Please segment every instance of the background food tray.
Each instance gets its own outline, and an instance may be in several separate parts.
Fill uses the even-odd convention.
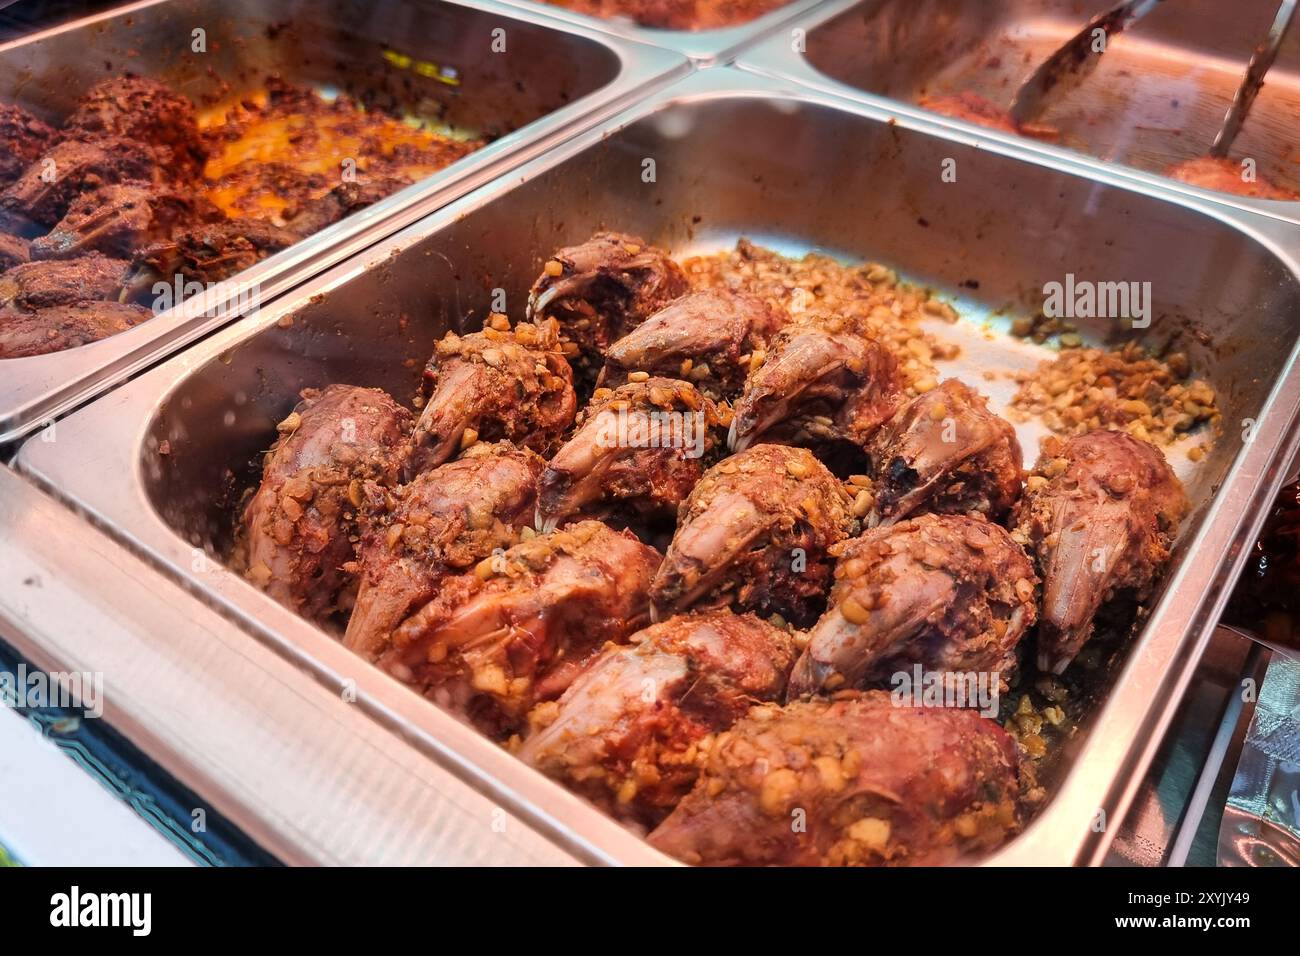
[[[234,302],[240,291],[255,287],[263,305],[296,283],[491,178],[511,164],[539,154],[583,123],[613,113],[649,84],[689,69],[678,55],[486,0],[469,6],[454,2],[256,0],[151,0],[0,45],[0,102],[14,102],[53,122],[61,119],[91,84],[126,71],[160,78],[203,107],[261,87],[269,74],[326,92],[365,93],[368,98],[465,132],[496,137],[489,145],[430,177],[228,279]],[[34,428],[232,318],[228,302],[194,300],[109,339],[51,355],[0,360],[0,445]],[[503,30],[504,53],[491,53],[495,30]],[[206,53],[193,53],[195,30],[202,30]]]

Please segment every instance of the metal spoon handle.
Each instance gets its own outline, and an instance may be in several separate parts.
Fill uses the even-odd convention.
[[[1018,126],[1032,119],[1043,111],[1048,94],[1070,80],[1074,86],[1092,72],[1104,51],[1096,49],[1095,34],[1098,29],[1103,30],[1108,41],[1140,19],[1160,4],[1163,0],[1124,0],[1107,10],[1093,17],[1081,31],[1072,37],[1037,68],[1018,90],[1009,110],[1011,121]]]
[[[1225,116],[1223,123],[1210,150],[1210,155],[1217,158],[1227,157],[1263,84],[1265,75],[1275,61],[1280,47],[1291,25],[1299,0],[1282,0],[1267,37],[1256,47],[1243,80],[1236,93],[1232,104]]]

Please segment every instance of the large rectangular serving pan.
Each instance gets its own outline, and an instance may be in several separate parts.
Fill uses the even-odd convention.
[[[819,7],[825,0],[795,0],[750,21],[727,27],[694,31],[651,28],[639,25],[627,18],[601,18],[577,12],[538,0],[502,0],[507,3],[537,11],[541,11],[570,23],[624,38],[667,48],[681,53],[702,66],[727,63],[741,49],[780,28],[785,23]]]
[[[439,0],[364,2],[357,0],[148,0],[0,45],[0,101],[18,103],[47,119],[58,120],[93,82],[126,71],[159,77],[201,104],[227,100],[260,85],[269,73],[323,91],[364,92],[413,114],[497,138],[459,162],[231,278],[229,301],[191,301],[110,339],[52,355],[0,361],[0,445],[28,431],[231,318],[237,304],[263,304],[305,278],[491,178],[510,164],[535,156],[583,122],[618,111],[644,86],[690,69],[681,56],[487,0],[473,4]],[[491,52],[498,36],[505,52]]]
[[[1070,157],[1094,169],[1113,168],[1139,181],[1300,223],[1300,203],[1246,198],[1185,185],[1158,174],[1169,165],[1207,153],[1256,44],[1263,38],[1278,7],[1276,0],[1179,0],[1161,5],[1113,43],[1088,81],[1056,101],[1042,119],[1073,131],[1079,140],[1061,146],[1015,136],[921,110],[916,104],[921,93],[976,92],[1006,107],[1020,82],[1060,44],[1110,3],[1100,0],[831,0],[787,25],[800,30],[796,42],[788,29],[744,50],[737,60],[743,67],[887,108],[899,115],[927,115],[944,124],[1048,156]],[[1233,159],[1255,158],[1259,171],[1278,170],[1291,188],[1300,193],[1300,142],[1296,135],[1300,104],[1300,38],[1293,32],[1284,44],[1233,151]]]
[[[940,290],[963,290],[958,307],[971,318],[964,375],[978,375],[986,358],[1033,360],[1036,347],[1010,344],[989,353],[981,322],[997,324],[1003,307],[1032,309],[1045,283],[1076,275],[1151,281],[1157,316],[1145,335],[1177,337],[1220,393],[1225,427],[1212,452],[1187,480],[1196,508],[1183,529],[1166,587],[1120,669],[1107,672],[1090,715],[1051,773],[1052,799],[1023,834],[992,859],[997,862],[1099,862],[1110,835],[1094,826],[1098,808],[1118,823],[1192,673],[1239,563],[1296,444],[1300,245],[1285,224],[1018,152],[1013,144],[983,145],[965,132],[798,88],[779,80],[719,68],[698,73],[424,219],[88,406],[22,446],[15,467],[80,508],[266,643],[332,685],[354,687],[359,705],[588,858],[624,862],[663,861],[638,840],[293,615],[214,560],[230,533],[229,489],[251,479],[253,464],[302,387],[336,381],[381,386],[402,397],[412,393],[420,365],[443,330],[480,321],[498,287],[515,315],[548,252],[606,225],[627,230],[678,251],[727,247],[740,235],[790,251],[812,248],[888,263]],[[1093,340],[1114,336],[1112,323],[1082,327]],[[956,160],[957,182],[940,181],[944,159]],[[998,401],[1008,384],[976,381]],[[654,159],[654,182],[643,179],[647,159]]]

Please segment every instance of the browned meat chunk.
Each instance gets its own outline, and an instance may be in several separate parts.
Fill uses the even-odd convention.
[[[625,383],[630,372],[643,371],[649,374],[688,379],[713,399],[731,399],[739,393],[750,370],[762,362],[770,339],[790,320],[756,296],[719,290],[704,290],[685,295],[660,310],[627,335],[610,345],[605,352],[606,364],[599,383],[611,387]]]
[[[247,551],[247,577],[276,600],[309,619],[325,625],[347,600],[344,592],[351,581],[343,566],[353,559],[353,538],[358,531],[357,514],[372,483],[394,487],[400,471],[411,415],[381,390],[333,384],[322,390],[304,389],[302,402],[277,427],[279,437],[266,454],[260,486],[247,505],[242,521]]]
[[[517,756],[614,815],[651,828],[658,823],[695,784],[700,746],[711,735],[728,728],[755,703],[780,699],[795,654],[791,635],[751,615],[715,611],[674,617],[632,635],[629,646],[608,646],[557,701],[540,704],[528,718],[533,729]]]
[[[57,135],[49,126],[18,106],[0,104],[0,189],[6,187],[51,146]]]
[[[649,584],[662,556],[630,535],[592,521],[533,538],[481,562],[474,572],[444,579],[436,596],[396,629],[391,646],[378,663],[399,679],[412,684],[444,708],[468,718],[486,732],[498,736],[517,730],[528,711],[538,702],[559,696],[605,642],[621,642],[647,623]]]
[[[1014,648],[1036,619],[1035,590],[1037,579],[1027,555],[1003,528],[976,516],[924,515],[889,527],[877,528],[832,549],[839,556],[829,609],[817,623],[791,679],[791,696],[888,681],[896,672],[908,672],[918,663],[927,671],[993,674],[1007,680],[1015,668]]]
[[[373,204],[409,185],[409,181],[388,177],[374,179],[367,177],[364,182],[353,181],[341,183],[317,198],[308,199],[285,211],[284,217],[287,229],[301,237],[307,237],[345,218],[353,213]]]
[[[897,707],[886,692],[879,692],[757,707],[709,748],[696,787],[649,837],[651,845],[686,863],[706,865],[942,865],[995,849],[1018,829],[1017,745],[997,724],[967,709]]]
[[[40,355],[88,344],[124,331],[151,318],[153,313],[143,307],[113,302],[83,302],[46,308],[33,312],[22,311],[7,307],[0,307],[0,358],[15,358]]]
[[[29,243],[23,238],[0,232],[0,273],[9,270],[13,267],[30,261],[31,257]]]
[[[664,252],[633,236],[602,231],[580,245],[559,249],[546,263],[530,292],[527,314],[532,321],[551,316],[559,322],[566,353],[581,373],[594,375],[602,363],[605,349],[673,300],[689,291],[688,280],[679,266]]]
[[[101,137],[92,142],[70,139],[60,141],[24,170],[0,195],[0,211],[52,228],[67,212],[72,202],[83,192],[101,185],[135,180],[153,183],[161,180],[159,158],[155,150],[133,141],[121,138]]]
[[[31,242],[31,256],[36,259],[65,259],[96,251],[129,259],[138,246],[167,239],[183,224],[220,215],[214,210],[173,189],[142,182],[126,183],[101,186],[82,194],[72,201],[67,213],[47,235]]]
[[[496,551],[517,544],[520,530],[533,524],[537,478],[545,462],[533,452],[502,442],[493,444],[479,443],[469,448],[460,459],[420,473],[410,483],[378,497],[382,505],[369,519],[356,551],[360,585],[345,637],[346,646],[372,660],[388,646],[392,631],[418,607],[432,599],[440,578],[465,571]]]
[[[518,324],[512,331],[503,320],[497,328],[490,324],[481,331],[463,336],[450,332],[439,341],[424,371],[422,390],[423,409],[412,435],[412,451],[407,467],[408,477],[449,460],[459,448],[474,441],[510,441],[546,455],[574,418],[576,403],[570,368],[561,353],[556,323]]]
[[[902,399],[902,383],[896,359],[886,346],[864,335],[855,326],[836,317],[814,315],[787,326],[774,337],[763,364],[750,374],[736,406],[728,442],[738,452],[761,440],[798,444],[816,444],[840,441],[860,446],[893,414]]]
[[[817,618],[831,574],[830,546],[849,536],[854,526],[850,500],[843,487],[818,460],[806,449],[775,445],[757,445],[716,465],[707,472],[681,507],[678,527],[652,590],[655,613],[660,619],[692,607],[725,607],[779,614],[802,626]]]
[[[177,166],[173,174],[180,180],[201,174],[206,152],[201,143],[193,105],[185,96],[174,93],[156,80],[127,75],[103,81],[92,88],[81,100],[64,125],[64,131],[69,138],[98,140],[104,137],[119,137],[167,150]]]
[[[875,503],[867,524],[888,524],[921,510],[942,513],[981,513],[996,521],[1003,518],[1019,496],[1023,480],[1023,454],[1012,425],[990,411],[984,398],[957,379],[949,379],[907,404],[876,432],[865,448],[873,471]]]
[[[109,258],[97,252],[80,258],[49,262],[31,262],[18,265],[0,275],[0,307],[12,305],[20,309],[31,310],[96,300],[117,299],[127,279],[128,264],[122,260]]]
[[[1252,179],[1244,179],[1245,169],[1238,161],[1228,158],[1217,158],[1206,156],[1186,161],[1168,169],[1164,175],[1181,182],[1206,189],[1254,198],[1289,201],[1296,201],[1299,197],[1292,191],[1278,186],[1258,176]]]
[[[613,389],[600,389],[582,413],[574,436],[553,456],[540,480],[537,516],[538,530],[549,531],[577,515],[612,520],[615,524],[647,526],[665,518],[673,520],[679,506],[704,473],[704,457],[714,448],[719,420],[716,408],[689,383],[666,378],[650,378]]]
[[[1157,447],[1118,431],[1095,430],[1062,442],[1052,437],[1044,441],[1042,454],[1016,512],[1016,535],[1034,551],[1044,587],[1038,636],[1038,666],[1047,672],[1062,673],[1091,636],[1094,618],[1101,607],[1121,593],[1138,602],[1148,599],[1169,559],[1171,545],[1189,505],[1181,484]]]
[[[226,221],[199,225],[175,233],[171,239],[148,246],[137,254],[138,274],[133,286],[147,288],[157,279],[178,275],[202,283],[214,283],[227,279],[272,254],[292,245],[298,238],[294,233],[261,220],[249,219],[234,219]]]

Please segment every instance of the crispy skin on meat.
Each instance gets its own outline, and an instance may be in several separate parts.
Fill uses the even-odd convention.
[[[151,318],[153,313],[143,307],[115,302],[80,302],[53,306],[35,311],[22,311],[8,306],[0,307],[0,358],[17,358],[46,354],[91,343],[124,331]]]
[[[536,526],[546,532],[579,515],[642,528],[675,517],[680,504],[695,486],[704,472],[704,459],[715,447],[720,420],[715,406],[687,382],[666,378],[653,378],[612,389],[600,389],[580,415],[575,433],[553,456],[540,480]]]
[[[927,514],[891,526],[873,529],[832,549],[839,559],[829,608],[810,633],[808,643],[791,679],[791,696],[888,681],[891,675],[920,664],[928,671],[997,673],[1007,681],[1015,669],[1014,649],[1036,618],[1035,587],[1038,581],[1028,556],[1004,529],[979,517]]]
[[[1018,830],[1016,744],[999,725],[967,709],[898,707],[887,693],[877,691],[787,704],[759,706],[711,745],[694,788],[648,839],[653,846],[684,862],[700,865],[941,865],[993,850]]]
[[[29,262],[18,265],[0,275],[0,307],[12,305],[25,311],[97,300],[117,300],[127,279],[129,265],[125,261],[108,257],[96,252],[78,258],[47,262]]]
[[[30,261],[31,255],[28,241],[20,237],[0,232],[0,273],[9,270],[13,267]]]
[[[391,648],[379,658],[380,665],[452,712],[466,717],[486,732],[498,737],[519,729],[527,712],[538,702],[558,697],[606,642],[620,643],[647,623],[649,584],[662,556],[629,533],[613,531],[600,522],[584,521],[548,535],[538,536],[482,561],[473,572],[444,579],[435,597],[394,630]]]
[[[593,378],[603,362],[604,350],[689,289],[688,281],[682,269],[663,250],[650,246],[638,237],[612,232],[600,232],[584,243],[559,249],[550,257],[531,289],[526,313],[533,322],[549,316],[558,320],[565,352],[582,377]]]
[[[756,296],[723,290],[700,290],[674,300],[606,349],[600,384],[611,388],[625,383],[630,372],[641,371],[656,375],[688,379],[713,399],[731,399],[738,395],[752,366],[760,363],[773,336],[790,321],[788,317]]]
[[[58,134],[49,126],[25,110],[15,105],[0,104],[0,189],[6,187],[53,144]]]
[[[193,105],[187,98],[148,78],[126,75],[100,82],[86,94],[64,124],[65,135],[72,139],[97,140],[108,137],[121,138],[164,149],[169,152],[175,167],[173,174],[179,181],[197,177],[207,155],[201,142]]]
[[[142,245],[168,239],[174,231],[188,223],[216,219],[221,214],[201,200],[170,187],[136,181],[97,187],[81,194],[71,203],[65,216],[44,236],[31,241],[31,256],[35,259],[66,259],[96,251],[127,259]]]
[[[678,527],[651,592],[658,619],[694,607],[724,607],[780,614],[799,625],[811,623],[820,611],[831,573],[830,547],[849,536],[854,526],[850,500],[845,490],[820,461],[805,449],[776,445],[758,445],[720,462],[706,473],[680,508]]]
[[[536,482],[545,462],[533,452],[505,442],[474,444],[457,460],[423,472],[388,495],[368,495],[379,507],[369,509],[356,555],[360,585],[345,637],[344,644],[368,659],[375,659],[389,644],[392,631],[418,607],[432,599],[439,581],[447,575],[463,572],[494,552],[516,544],[521,530],[532,525],[536,498]]]
[[[407,477],[449,460],[464,443],[467,428],[478,441],[509,440],[545,455],[573,421],[576,405],[569,366],[560,351],[556,323],[547,321],[537,325],[521,323],[511,329],[489,327],[463,336],[450,332],[439,341],[424,371],[420,400],[424,405],[412,436],[412,448],[407,467]]]
[[[728,728],[755,703],[780,699],[795,652],[791,635],[749,614],[711,611],[674,617],[632,635],[627,646],[608,646],[556,702],[540,704],[528,717],[532,729],[517,756],[619,818],[653,828],[691,788],[698,774],[699,745],[709,736]]]
[[[877,431],[865,448],[873,472],[875,504],[867,519],[870,526],[900,520],[918,511],[983,514],[995,521],[1001,520],[1019,497],[1023,479],[1023,454],[1012,425],[989,410],[985,398],[959,380],[950,378],[908,403]]]
[[[170,158],[165,153],[137,142],[120,137],[102,136],[92,141],[65,139],[57,143],[25,169],[0,195],[0,211],[51,228],[66,214],[73,201],[83,192],[104,184],[130,181],[163,182],[163,171]]]
[[[1121,432],[1096,429],[1063,442],[1049,437],[1015,515],[1017,536],[1034,552],[1044,586],[1038,632],[1038,664],[1041,670],[1062,673],[1091,636],[1094,617],[1102,606],[1121,593],[1139,602],[1149,598],[1170,557],[1170,547],[1190,506],[1180,482],[1157,447]]]
[[[131,283],[133,290],[149,289],[156,280],[176,275],[205,284],[225,280],[250,267],[260,260],[293,244],[299,238],[293,233],[264,221],[252,219],[233,219],[196,226],[176,232],[171,239],[150,245],[136,255],[137,272]]]
[[[325,625],[340,607],[351,579],[343,567],[353,559],[358,510],[365,504],[363,496],[375,486],[396,486],[412,415],[381,390],[334,384],[322,390],[306,389],[297,408],[277,427],[280,436],[266,454],[260,486],[244,510],[242,524],[247,552],[247,577],[276,600],[309,619]]]
[[[860,447],[895,411],[902,399],[902,381],[896,358],[887,346],[865,335],[855,324],[834,316],[812,315],[789,324],[775,335],[761,366],[752,371],[736,404],[728,442],[733,450],[740,451],[761,440],[800,444],[819,444],[839,441]]]

